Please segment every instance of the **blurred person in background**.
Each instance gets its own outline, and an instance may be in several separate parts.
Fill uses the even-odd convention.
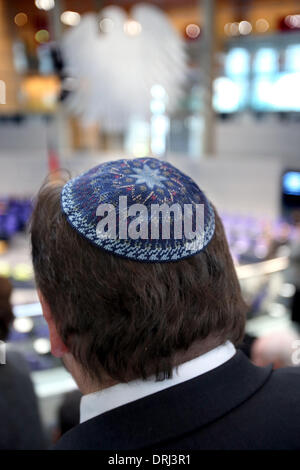
[[[14,351],[7,347],[6,354],[6,362],[0,365],[0,449],[22,450],[33,449],[43,449],[46,445],[43,431],[39,415],[38,405],[33,386],[30,377],[30,372],[26,361],[20,353]],[[14,318],[10,301],[12,286],[9,280],[0,276],[0,340],[4,342],[8,337],[10,326]]]
[[[300,449],[299,427],[300,417],[300,368],[282,368],[275,371],[270,367],[257,367],[237,348],[244,336],[246,306],[242,297],[239,284],[219,215],[194,181],[168,163],[150,158],[106,162],[67,182],[47,183],[40,190],[34,210],[31,229],[32,255],[37,285],[44,315],[49,327],[52,354],[61,358],[83,394],[80,409],[80,424],[63,435],[55,449],[164,449]],[[182,205],[184,201],[203,201],[204,209],[204,243],[192,250],[190,244],[185,257],[186,240],[169,241],[149,239],[145,241],[146,250],[139,238],[128,239],[122,244],[119,238],[109,239],[109,249],[105,249],[106,238],[93,239],[99,219],[96,215],[100,200],[113,203],[124,193],[130,198],[146,201],[149,208],[152,201],[168,200]]]
[[[298,359],[297,350],[300,346],[300,336],[295,331],[289,330],[282,331],[276,331],[263,336],[254,340],[251,346],[251,360],[258,366],[263,367],[272,364],[273,368],[276,369],[283,367],[299,366],[300,362]]]
[[[291,305],[291,318],[298,330],[300,331],[300,222],[297,222],[296,228],[296,232],[297,236],[293,241],[291,245],[291,249],[289,257],[289,265],[285,276],[286,282],[287,282],[295,286],[295,292],[292,298]]]

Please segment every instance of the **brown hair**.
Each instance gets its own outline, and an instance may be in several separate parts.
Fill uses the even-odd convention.
[[[12,291],[12,286],[10,281],[6,278],[1,276],[0,279],[0,340],[6,340],[9,332],[10,325],[13,321],[14,317],[10,300],[11,295]]]
[[[52,315],[62,339],[77,360],[89,374],[101,382],[104,372],[117,381],[126,381],[138,377],[146,377],[153,373],[159,378],[172,376],[172,369],[178,358],[196,344],[196,356],[211,348],[228,340],[239,343],[243,336],[246,310],[220,218],[216,212],[216,227],[214,236],[205,250],[187,259],[168,263],[145,263],[119,258],[91,244],[83,238],[70,226],[61,210],[60,199],[63,182],[45,183],[39,192],[32,218],[31,229],[32,255],[37,285],[50,307]]]

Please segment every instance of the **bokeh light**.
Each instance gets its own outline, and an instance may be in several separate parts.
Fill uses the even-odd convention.
[[[239,34],[239,23],[237,22],[233,22],[235,23],[231,23],[230,28],[230,34],[233,36],[235,36]]]
[[[72,11],[64,11],[61,15],[61,17],[60,18],[62,23],[68,26],[76,26],[80,21],[80,14],[76,12]]]
[[[199,26],[200,25],[194,24],[188,24],[186,27],[185,31],[187,36],[192,39],[196,39],[199,37],[201,30]]]
[[[286,16],[284,21],[287,26],[292,29],[296,28],[300,28],[300,15],[290,15]]]
[[[42,43],[44,43],[48,41],[49,39],[49,32],[47,30],[43,29],[41,30],[40,30],[35,34],[35,38],[37,42]]]
[[[241,35],[246,35],[250,34],[252,30],[252,26],[250,22],[246,21],[241,21],[239,24],[239,31]]]
[[[28,21],[28,18],[26,14],[22,12],[21,12],[17,14],[16,15],[14,19],[15,24],[20,27],[24,26]]]
[[[268,30],[270,26],[268,21],[265,19],[261,18],[257,20],[255,26],[256,26],[256,30],[260,33],[264,33]]]
[[[226,23],[224,27],[224,32],[227,36],[231,36],[231,23]]]
[[[252,26],[250,22],[244,20],[240,22],[226,23],[224,26],[224,33],[228,36],[249,35],[252,31]]]
[[[132,36],[136,36],[140,34],[142,30],[142,27],[140,23],[134,20],[129,20],[124,23],[124,32],[128,35]]]
[[[104,33],[108,33],[112,32],[114,27],[114,23],[112,19],[108,18],[102,18],[99,24],[100,26],[100,30]]]
[[[166,96],[166,92],[165,88],[161,85],[160,84],[156,84],[151,87],[151,96],[156,99],[159,100],[165,100]]]
[[[25,318],[16,318],[13,323],[13,326],[16,331],[20,333],[28,333],[32,330],[34,325],[32,319],[27,317],[23,317]]]
[[[35,350],[38,354],[42,355],[50,353],[51,349],[51,347],[49,339],[45,338],[38,338],[33,342],[33,346]]]
[[[43,10],[47,11],[50,10],[55,7],[55,1],[53,0],[35,0],[35,4],[37,8]]]

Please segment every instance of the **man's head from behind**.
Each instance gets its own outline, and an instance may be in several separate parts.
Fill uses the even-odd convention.
[[[91,228],[86,199],[82,203],[70,199],[70,191],[66,194],[64,182],[45,183],[40,190],[33,215],[31,228],[33,265],[46,319],[49,325],[53,353],[62,357],[69,355],[94,383],[103,384],[108,377],[117,382],[126,381],[155,374],[159,378],[170,376],[175,365],[197,356],[228,340],[237,343],[242,339],[245,320],[245,307],[220,218],[214,209],[213,231],[204,245],[189,256],[178,256],[183,252],[177,241],[173,245],[161,239],[149,245],[141,244],[141,240],[127,240],[121,256],[115,254],[114,247],[120,247],[119,242],[110,240],[109,247],[98,245],[90,238]],[[138,191],[142,188],[144,201],[149,200],[147,193],[153,195],[160,194],[166,199],[163,189],[167,187],[169,166],[165,165],[167,169],[159,179],[157,168],[150,174],[147,168],[143,178],[139,172],[135,184],[131,185],[132,169],[125,174],[129,181],[125,188],[141,201]],[[82,191],[85,199],[87,180],[79,176],[76,180],[76,191]],[[164,255],[163,259],[152,262],[152,254],[162,251],[169,247],[170,259]],[[137,260],[141,250],[148,250],[150,259]],[[94,178],[88,184],[94,192],[98,181]],[[70,220],[70,211],[76,213],[77,220]],[[124,189],[117,176],[118,184],[117,193]],[[176,202],[176,190],[169,193]],[[96,213],[97,206],[91,209]],[[112,199],[111,191],[108,197]]]

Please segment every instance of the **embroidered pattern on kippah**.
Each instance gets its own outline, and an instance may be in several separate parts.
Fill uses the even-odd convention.
[[[125,159],[104,163],[67,182],[63,188],[61,198],[62,209],[70,225],[85,238],[95,245],[115,255],[143,262],[165,262],[179,260],[193,255],[204,249],[213,237],[215,226],[215,218],[213,208],[202,191],[192,179],[170,164],[150,157],[135,159]],[[96,231],[99,218],[96,214],[98,204],[112,204],[118,213],[120,196],[127,196],[128,206],[135,204],[142,204],[150,208],[152,204],[179,204],[182,208],[186,203],[194,207],[198,204],[204,204],[204,222],[203,233],[192,240],[188,239],[184,236],[180,239],[173,238],[167,239],[160,238],[156,239],[122,239],[118,237],[114,239],[98,237]],[[152,222],[149,215],[148,223]]]

